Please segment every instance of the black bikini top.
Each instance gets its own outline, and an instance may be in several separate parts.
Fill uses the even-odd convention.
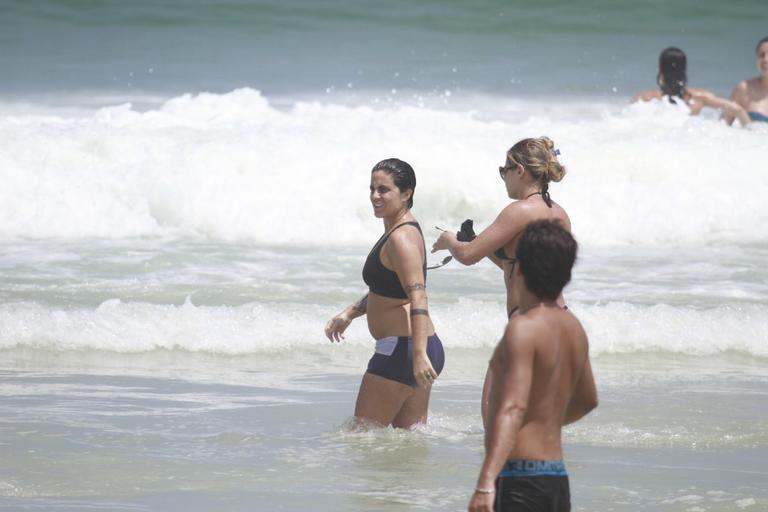
[[[392,232],[404,225],[413,225],[421,232],[420,225],[416,222],[405,222],[396,226],[391,230],[383,235],[370,251],[364,266],[362,274],[364,282],[369,286],[369,291],[387,297],[404,299],[408,297],[402,286],[396,273],[385,267],[381,261],[380,254],[381,248],[388,239]],[[423,266],[423,273],[426,285],[426,257]]]
[[[509,261],[513,263],[516,261],[516,258],[507,256],[504,247],[501,247],[494,251],[494,255],[501,260],[505,260]]]

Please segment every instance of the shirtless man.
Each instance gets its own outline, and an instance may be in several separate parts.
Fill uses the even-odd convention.
[[[768,122],[768,37],[764,37],[758,43],[756,49],[756,63],[760,76],[739,82],[733,90],[730,97],[732,101],[740,105],[746,112],[752,122]],[[727,113],[723,116],[729,124],[733,122],[734,117]]]
[[[511,318],[490,362],[492,378],[485,441],[485,457],[475,491],[469,505],[469,512],[510,511],[536,511],[559,512],[570,511],[570,497],[568,477],[562,460],[561,427],[577,421],[597,406],[597,393],[588,354],[588,339],[580,323],[571,312],[560,307],[556,300],[570,279],[577,248],[575,240],[557,221],[541,220],[530,223],[525,229],[516,248],[517,263],[514,278],[519,280],[521,313]]]

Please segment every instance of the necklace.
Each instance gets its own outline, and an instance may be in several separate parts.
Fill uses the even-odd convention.
[[[523,198],[524,200],[529,198],[535,195],[540,195],[543,193],[540,191],[536,191],[538,192],[534,192],[528,195]]]

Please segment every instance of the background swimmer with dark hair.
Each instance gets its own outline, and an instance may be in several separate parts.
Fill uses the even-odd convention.
[[[719,109],[726,120],[730,119],[729,124],[737,118],[743,126],[751,121],[745,110],[738,103],[719,97],[707,89],[688,87],[687,66],[687,57],[681,49],[674,47],[669,47],[660,52],[657,80],[659,89],[643,91],[639,93],[633,98],[633,102],[667,98],[672,104],[681,101],[688,106],[691,115],[698,115],[705,107]]]

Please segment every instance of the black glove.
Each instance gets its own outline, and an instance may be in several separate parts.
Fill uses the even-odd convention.
[[[476,238],[476,235],[473,228],[473,219],[466,219],[461,225],[460,231],[456,232],[457,240],[463,242],[469,242]]]

